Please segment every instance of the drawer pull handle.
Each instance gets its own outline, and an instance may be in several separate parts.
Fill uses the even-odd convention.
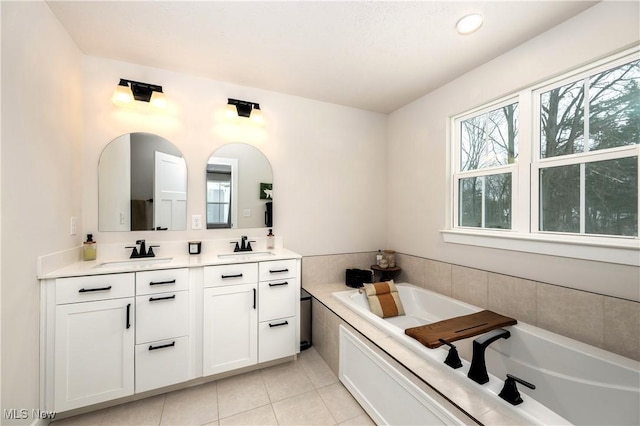
[[[175,284],[176,282],[176,280],[174,279],[172,280],[165,281],[151,282],[148,284],[151,286],[160,285]]]
[[[271,273],[281,273],[290,271],[287,269],[289,268],[284,268],[286,269],[270,270],[268,271]]]
[[[241,272],[240,274],[228,275],[221,275],[222,280],[223,279],[234,278],[239,278],[243,277],[243,274]]]
[[[131,305],[130,302],[127,306],[126,311],[126,329],[128,329],[131,327],[130,318],[130,311]]]
[[[256,303],[257,293],[255,288],[251,289],[253,290],[253,308],[255,311],[256,307]]]
[[[288,321],[284,320],[286,321],[284,321],[280,323],[274,323],[276,324],[269,323],[269,327],[275,327],[288,325]]]
[[[94,288],[85,289],[87,288],[81,288],[79,291],[79,293],[89,292],[102,291],[108,291],[113,287],[111,286],[106,286],[108,287]]]
[[[151,297],[149,298],[149,302],[174,299],[176,298],[176,297],[175,293],[174,295],[162,297]]]
[[[156,346],[150,345],[148,350],[151,351],[166,348],[170,347],[174,347],[176,342],[174,341],[168,344],[160,345]]]
[[[279,283],[268,283],[269,287],[273,287],[282,286],[288,285],[288,283],[286,280],[285,282]]]

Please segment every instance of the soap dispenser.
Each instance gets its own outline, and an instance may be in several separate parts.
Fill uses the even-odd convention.
[[[267,249],[274,249],[275,247],[275,237],[272,231],[272,229],[269,229],[269,232],[267,236]]]
[[[87,240],[83,244],[83,259],[86,261],[96,260],[97,252],[97,247],[96,243],[93,239],[93,234],[87,234]]]

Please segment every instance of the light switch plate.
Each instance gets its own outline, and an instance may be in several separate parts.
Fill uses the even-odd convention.
[[[243,217],[250,217],[251,215],[251,209],[248,208],[243,210]]]
[[[201,230],[202,228],[202,216],[200,215],[192,215],[191,218],[191,226],[193,230]]]
[[[72,216],[70,220],[70,235],[73,236],[77,234],[77,218]]]

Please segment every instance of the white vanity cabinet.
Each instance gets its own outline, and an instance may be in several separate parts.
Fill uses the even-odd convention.
[[[283,250],[275,258],[267,261],[257,260],[228,264],[214,260],[209,263],[178,261],[173,268],[158,269],[137,266],[102,269],[87,263],[72,266],[59,274],[51,273],[41,278],[41,407],[47,410],[63,412],[151,391],[162,392],[161,388],[187,382],[193,379],[228,372],[268,361],[294,356],[299,350],[299,333],[300,257]]]
[[[50,307],[55,313],[53,368],[53,394],[55,411],[63,411],[133,394],[134,390],[134,341],[135,319],[134,274],[118,274],[56,279],[55,307]]]
[[[299,343],[298,328],[299,287],[297,273],[297,264],[295,259],[288,260],[261,262],[259,266],[259,318],[258,333],[259,339],[258,362],[264,362],[293,355],[298,352]]]
[[[189,380],[190,364],[189,337],[189,272],[187,268],[136,272],[136,330],[135,363],[135,392],[141,392]]]
[[[203,376],[224,372],[251,365],[257,363],[258,273],[258,263],[252,263],[204,267],[203,314]]]

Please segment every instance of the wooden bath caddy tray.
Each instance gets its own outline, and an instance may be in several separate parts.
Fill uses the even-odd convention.
[[[438,339],[443,339],[450,342],[482,334],[501,327],[517,324],[517,320],[499,314],[488,310],[484,310],[476,313],[457,317],[421,326],[406,329],[405,334],[417,340],[421,343],[429,348],[437,348],[443,344]]]

